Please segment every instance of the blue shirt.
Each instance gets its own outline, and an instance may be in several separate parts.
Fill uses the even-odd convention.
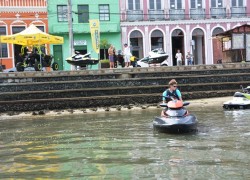
[[[162,95],[163,96],[162,100],[164,101],[167,99],[165,98],[172,95],[167,94],[167,90],[168,91],[172,93],[177,95],[179,99],[180,99],[182,95],[181,96],[181,92],[177,89],[176,90],[172,92],[168,89],[164,91]]]

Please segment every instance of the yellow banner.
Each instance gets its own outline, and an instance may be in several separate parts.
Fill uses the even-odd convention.
[[[99,54],[100,46],[100,35],[99,20],[97,19],[93,19],[95,20],[89,20],[90,28],[92,42],[92,46],[95,52]]]

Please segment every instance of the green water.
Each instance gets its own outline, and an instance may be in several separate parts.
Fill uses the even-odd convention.
[[[238,111],[223,111],[220,107],[216,108],[191,109],[198,118],[199,122],[197,134],[172,135],[170,134],[160,134],[153,130],[152,123],[154,117],[160,113],[160,109],[116,112],[109,112],[93,114],[72,115],[51,117],[45,117],[19,118],[8,120],[1,118],[0,123],[0,179],[114,179],[229,179],[250,179],[250,110]]]

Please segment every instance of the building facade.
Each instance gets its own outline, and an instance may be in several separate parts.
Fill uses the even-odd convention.
[[[140,58],[147,56],[149,51],[156,48],[163,48],[169,55],[169,63],[172,65],[176,65],[175,54],[179,48],[184,57],[189,50],[194,58],[194,64],[213,64],[222,58],[222,50],[221,43],[211,37],[218,33],[220,33],[235,27],[249,22],[250,12],[250,1],[246,0],[120,0],[122,43],[127,42],[133,47],[132,53]]]
[[[86,0],[82,1],[76,0],[72,0],[72,11],[73,31],[74,49],[82,53],[91,52],[92,57],[98,58],[98,54],[93,51],[89,23],[89,19],[99,19],[100,23],[100,37],[101,41],[106,39],[109,44],[113,44],[117,50],[121,48],[120,18],[119,15],[119,1],[109,0],[104,1],[100,0],[92,1],[94,0]],[[63,67],[63,70],[69,70],[73,67],[64,60],[69,57],[71,53],[69,47],[69,36],[68,13],[68,8],[67,10],[68,0],[47,0],[48,6],[49,33],[52,34],[64,37],[64,45],[52,45],[51,48],[53,52],[54,57],[59,63],[59,67]],[[103,49],[101,46],[101,59],[103,59]]]
[[[46,0],[0,0],[0,35],[10,35],[21,32],[25,29],[31,24],[36,25],[41,31],[48,32],[47,6]],[[3,68],[11,68],[15,66],[15,61],[16,61],[15,57],[21,52],[21,45],[5,44],[0,42],[0,62]]]

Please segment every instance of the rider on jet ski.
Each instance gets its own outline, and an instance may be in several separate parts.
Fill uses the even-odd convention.
[[[170,80],[168,84],[169,86],[169,88],[164,91],[162,95],[163,99],[163,103],[169,103],[167,102],[171,100],[171,97],[178,100],[182,101],[182,96],[180,91],[179,90],[178,88],[177,90],[177,83],[175,79],[171,79],[173,80]],[[161,113],[161,117],[162,115],[163,117],[167,115],[165,113],[166,109],[163,109]]]

